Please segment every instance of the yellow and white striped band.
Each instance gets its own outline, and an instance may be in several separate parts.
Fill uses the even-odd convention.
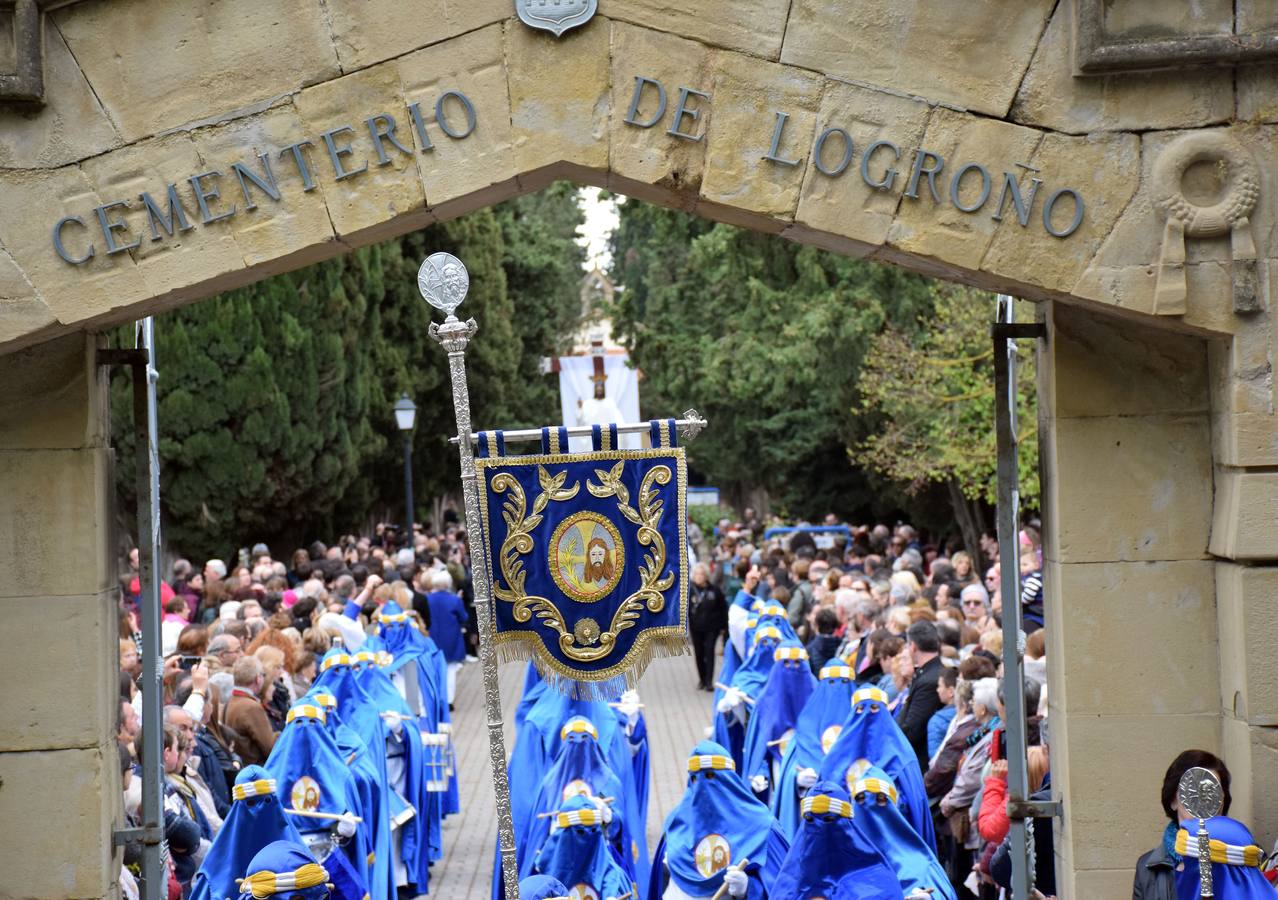
[[[344,653],[338,654],[324,658],[320,667],[321,672],[327,671],[332,668],[339,666],[345,666],[349,667],[352,663],[350,655]]]
[[[757,627],[758,623],[758,618],[752,617],[746,620],[746,630],[751,630]]]
[[[326,722],[326,710],[321,706],[309,704],[300,704],[290,708],[286,717],[286,724],[290,723],[299,718],[304,718],[315,719],[322,723]]]
[[[569,734],[578,733],[583,733],[588,734],[593,738],[598,739],[598,732],[595,726],[588,719],[577,717],[566,722],[561,730],[561,740],[566,739]]]
[[[833,814],[849,819],[853,818],[853,809],[851,803],[826,795],[807,796],[801,803],[801,812],[805,814],[810,813],[818,815]]]
[[[735,770],[735,764],[731,757],[714,754],[704,754],[690,757],[688,761],[688,771],[693,773],[705,770]]]
[[[602,821],[600,814],[595,809],[578,809],[565,812],[559,812],[556,817],[556,827],[561,829],[573,826],[586,826],[591,827],[600,825]]]
[[[888,697],[884,691],[876,687],[863,687],[854,692],[851,699],[852,706],[867,701],[880,703],[886,705],[889,701]]]
[[[759,618],[766,617],[784,617],[788,614],[785,608],[776,604],[768,604],[763,607],[759,614]]]
[[[371,651],[360,651],[353,655],[353,661],[358,664],[365,663],[377,663],[378,659],[378,653]]]
[[[756,645],[761,641],[767,639],[772,639],[779,642],[782,638],[782,634],[778,628],[774,626],[767,626],[757,630],[754,636],[754,641]]]
[[[844,679],[851,680],[854,676],[853,669],[847,665],[831,665],[823,667],[820,671],[819,676],[820,680],[827,680]]]
[[[337,707],[337,701],[333,694],[326,692],[316,692],[311,695],[311,699],[325,709],[333,709]]]
[[[248,892],[256,900],[263,900],[283,891],[307,889],[326,883],[328,879],[328,871],[316,863],[306,863],[294,871],[278,873],[267,871],[257,872],[239,880],[241,893]]]
[[[378,614],[378,621],[384,624],[397,624],[407,622],[410,618],[410,614],[405,612],[394,614]]]
[[[259,779],[251,781],[234,784],[232,788],[233,799],[237,801],[257,796],[266,796],[276,793],[277,783],[275,779]]]
[[[805,648],[801,647],[778,647],[774,652],[774,661],[808,661],[809,655]]]
[[[766,605],[762,599],[754,599],[750,606],[750,611],[757,614]]]
[[[898,801],[898,793],[894,785],[890,782],[875,778],[861,778],[852,783],[850,793],[854,796],[864,793],[873,793],[886,795],[895,805]]]
[[[1252,845],[1244,846],[1227,844],[1213,838],[1210,842],[1210,854],[1212,863],[1252,867],[1258,867],[1263,860],[1264,852],[1259,846]],[[1198,858],[1198,841],[1196,836],[1191,835],[1184,829],[1179,829],[1177,835],[1175,845],[1177,853],[1185,857]]]

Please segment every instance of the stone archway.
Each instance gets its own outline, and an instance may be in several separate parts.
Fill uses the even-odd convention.
[[[1121,12],[1102,20],[1089,0],[986,0],[958,11],[922,0],[884,10],[867,0],[656,4],[643,0],[605,0],[593,20],[559,38],[523,26],[505,0],[450,5],[373,0],[265,0],[248,13],[208,0],[89,0],[45,15],[45,107],[0,113],[0,336],[0,544],[14,626],[76,649],[82,668],[26,647],[2,665],[40,685],[8,700],[0,732],[0,808],[12,818],[29,784],[69,793],[48,826],[0,850],[18,892],[51,897],[102,895],[111,890],[110,829],[116,814],[111,689],[83,676],[109,669],[113,643],[104,391],[92,362],[93,331],[182,304],[567,178],[791,238],[1038,300],[1050,330],[1043,363],[1050,588],[1062,597],[1051,618],[1053,745],[1067,816],[1059,847],[1063,897],[1117,894],[1158,818],[1153,794],[1168,748],[1193,743],[1228,753],[1239,811],[1264,835],[1278,827],[1278,809],[1256,789],[1275,768],[1276,677],[1258,658],[1268,636],[1263,604],[1278,546],[1264,527],[1273,517],[1276,478],[1268,275],[1274,244],[1274,73],[1261,67],[1100,76],[1075,76],[1071,35],[1080,25],[1096,60],[1125,24]],[[1202,208],[1239,191],[1252,171],[1251,204],[1235,202],[1213,222],[1179,220],[1165,183]],[[1095,636],[1129,636],[1145,626],[1151,653],[1134,661]],[[63,866],[33,868],[33,861],[71,844],[83,851]]]

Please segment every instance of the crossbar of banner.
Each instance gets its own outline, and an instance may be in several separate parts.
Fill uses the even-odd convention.
[[[695,438],[709,423],[694,409],[689,409],[674,423],[681,436],[687,439]],[[505,444],[538,441],[542,438],[542,429],[503,430],[502,435]],[[644,422],[616,424],[617,434],[648,433],[652,422]],[[569,438],[592,436],[593,425],[569,426],[565,429]],[[480,432],[475,432],[470,435],[471,444],[478,444]],[[454,436],[449,439],[450,443],[457,444],[460,438]]]

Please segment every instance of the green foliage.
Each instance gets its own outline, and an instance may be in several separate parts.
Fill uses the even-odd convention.
[[[995,316],[995,298],[991,295],[959,287],[936,288],[934,311],[925,331],[890,329],[875,338],[862,370],[860,411],[880,415],[882,425],[860,444],[865,461],[884,475],[919,490],[930,483],[953,482],[966,500],[995,504],[997,493],[994,372],[990,325]],[[1017,410],[1020,493],[1023,506],[1036,506],[1039,496],[1035,369],[1032,343],[1018,342],[1018,405]],[[1027,311],[1021,310],[1018,319],[1028,318]]]
[[[582,217],[572,188],[558,187],[222,295],[156,318],[162,503],[165,538],[176,551],[193,556],[230,554],[243,543],[263,540],[285,547],[360,526],[379,516],[403,516],[402,447],[391,407],[404,390],[419,406],[414,436],[414,494],[420,511],[430,498],[457,487],[456,452],[446,443],[455,426],[445,353],[427,335],[432,312],[416,291],[416,268],[429,252],[450,251],[467,263],[472,281],[463,314],[477,318],[481,329],[466,354],[475,427],[520,427],[556,417],[558,396],[537,369],[541,357],[556,353],[580,316],[578,288],[585,253],[574,241]],[[131,460],[133,439],[127,374],[114,384],[113,432],[121,460]],[[117,465],[117,485],[126,509],[134,504],[132,465]],[[121,329],[119,344],[132,346],[130,329]]]
[[[926,279],[893,269],[631,201],[620,207],[620,224],[611,241],[615,279],[621,287],[613,322],[644,376],[640,391],[645,416],[666,416],[695,405],[712,424],[688,449],[692,464],[711,482],[728,491],[757,487],[766,488],[781,512],[796,516],[890,510],[897,495],[886,485],[872,482],[858,460],[849,461],[847,448],[863,440],[874,418],[848,415],[856,398],[862,360],[874,335],[886,327],[919,334],[933,299]]]
[[[721,519],[736,519],[737,515],[730,507],[720,504],[716,505],[689,505],[687,509],[689,517],[701,530],[703,534],[710,538]]]

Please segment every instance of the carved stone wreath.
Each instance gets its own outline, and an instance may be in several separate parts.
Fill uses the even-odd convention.
[[[550,599],[525,593],[527,573],[523,558],[536,546],[530,534],[541,522],[548,503],[570,500],[580,492],[580,482],[565,488],[566,470],[552,476],[544,466],[538,466],[537,474],[541,490],[529,511],[524,489],[513,475],[502,471],[492,478],[491,491],[506,495],[501,511],[508,530],[499,552],[500,576],[493,585],[494,598],[513,604],[512,614],[518,623],[528,623],[534,615],[557,634],[560,652],[576,662],[594,662],[613,651],[619,632],[634,626],[644,608],[658,614],[665,606],[664,592],[674,584],[674,573],[666,571],[667,549],[659,530],[664,504],[654,486],[668,484],[673,476],[669,467],[662,465],[651,468],[642,480],[636,505],[630,505],[629,489],[620,481],[625,461],[620,459],[610,470],[595,469],[596,483],[586,480],[586,489],[597,498],[615,497],[619,513],[638,527],[637,543],[649,549],[638,568],[641,585],[616,608],[606,632],[593,619],[580,621],[570,630],[562,613]]]

